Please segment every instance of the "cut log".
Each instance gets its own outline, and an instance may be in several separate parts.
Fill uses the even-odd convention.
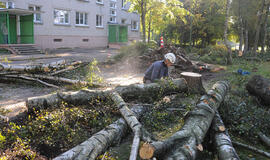
[[[259,98],[261,100],[262,104],[269,105],[270,105],[270,80],[263,77],[259,75],[255,75],[249,80],[246,86],[246,88],[250,94],[255,96]]]
[[[270,138],[266,136],[266,135],[261,132],[258,133],[258,134],[261,141],[265,143],[269,148],[270,146]]]
[[[238,145],[237,146],[245,148],[249,150],[257,153],[266,157],[270,158],[270,153],[264,151],[248,145],[238,142],[234,141],[232,142],[234,145]]]
[[[213,137],[213,141],[217,151],[218,159],[221,160],[240,160],[240,159],[237,154],[235,149],[234,149],[229,135],[220,116],[218,112],[217,111],[212,122],[211,131],[211,133]]]
[[[188,87],[190,92],[194,93],[205,94],[205,89],[203,88],[202,79],[202,75],[197,73],[189,72],[182,72],[181,75],[181,77],[185,79],[187,81]]]
[[[181,78],[180,79],[168,80],[163,80],[157,83],[143,84],[134,84],[127,86],[119,86],[115,88],[115,91],[120,94],[123,99],[126,100],[139,100],[142,102],[153,102],[153,101],[161,98],[166,95],[173,93],[187,92],[188,88],[187,83],[185,79]]]
[[[153,154],[146,157],[140,157],[143,159],[150,157],[157,157],[161,159],[172,159],[176,160],[195,159],[198,148],[202,143],[205,135],[210,127],[211,123],[216,111],[223,100],[226,94],[229,89],[228,83],[222,81],[216,83],[212,88],[212,89],[207,92],[207,95],[202,96],[195,108],[186,115],[185,119],[185,123],[183,127],[177,132],[167,139],[163,141],[159,141],[150,143],[149,147],[143,147],[140,149],[140,153],[148,152]],[[176,149],[169,152],[167,152],[173,148]],[[153,150],[153,152],[149,152],[149,150]],[[139,155],[145,155],[144,153]]]
[[[29,65],[15,65],[0,63],[0,71],[9,71],[26,72],[49,72],[49,71],[63,67],[64,64],[66,64],[65,60],[61,60],[47,64],[43,64]]]
[[[136,160],[137,158],[137,157],[139,146],[141,132],[141,128],[142,126],[138,120],[137,119],[134,113],[128,108],[126,104],[122,98],[118,93],[114,92],[111,95],[111,97],[113,101],[117,106],[117,107],[120,111],[121,115],[123,116],[126,121],[128,125],[132,130],[134,134],[133,145],[132,143],[131,153],[129,159],[130,160]]]
[[[115,143],[119,142],[123,136],[124,136],[127,131],[128,126],[126,122],[123,118],[120,118],[119,120],[108,126],[99,132],[95,134],[90,138],[79,145],[69,150],[55,158],[54,159],[54,160],[75,159],[86,160],[90,159],[91,160],[95,160],[98,155],[102,153],[110,146]],[[146,111],[146,107],[136,106],[131,109],[135,114],[136,118],[138,118]]]
[[[62,102],[66,102],[70,104],[76,105],[80,105],[87,104],[97,99],[101,101],[106,101],[111,91],[100,91],[84,89],[83,90],[72,92],[60,92],[46,95],[37,97],[32,97],[27,99],[25,103],[25,108],[32,112],[33,108],[42,109],[58,107]],[[118,87],[114,90],[121,95],[125,101],[130,100],[129,98],[137,99],[137,100],[149,102],[155,98],[160,98],[160,96],[177,92],[187,92],[187,87],[185,79],[178,79],[170,81],[165,81],[159,84],[158,83],[144,84],[134,84],[127,86],[122,86]],[[16,119],[16,114],[13,114],[12,118]],[[158,94],[152,94],[154,93],[160,93]],[[144,97],[147,96],[149,97]]]

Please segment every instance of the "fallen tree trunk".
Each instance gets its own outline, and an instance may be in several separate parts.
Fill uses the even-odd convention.
[[[242,147],[255,152],[264,156],[270,158],[270,153],[264,151],[251,146],[238,142],[233,141],[232,143],[235,145]]]
[[[265,135],[261,132],[258,133],[258,134],[262,142],[264,142],[269,148],[270,146],[270,138]]]
[[[66,63],[66,61],[64,60],[61,60],[47,64],[43,64],[29,65],[15,65],[0,63],[0,71],[9,71],[26,72],[48,72],[54,69],[57,69],[63,67]]]
[[[212,89],[207,92],[207,95],[202,96],[196,106],[193,110],[189,112],[185,118],[185,123],[183,127],[177,132],[167,139],[163,141],[159,141],[151,143],[145,147],[140,148],[140,155],[142,159],[148,159],[153,157],[157,157],[163,159],[172,159],[177,160],[192,159],[196,159],[196,154],[198,150],[203,150],[201,143],[202,143],[203,139],[209,128],[214,117],[216,111],[223,100],[226,94],[229,89],[229,86],[227,82],[217,82],[212,88]],[[173,148],[176,149],[168,153],[167,152]],[[147,155],[143,158],[142,155]]]
[[[233,147],[230,137],[219,114],[217,111],[212,122],[211,131],[212,136],[213,134],[213,141],[217,151],[218,159],[221,160],[240,160],[234,148]]]
[[[187,91],[187,85],[185,79],[177,79],[170,81],[165,81],[161,84],[156,83],[146,84],[134,84],[127,86],[122,86],[116,87],[114,91],[120,94],[121,97],[125,100],[137,99],[143,101],[147,101],[149,102],[155,98],[161,98],[162,95],[178,92],[183,92]],[[57,106],[63,101],[72,104],[86,104],[95,99],[105,100],[109,95],[111,91],[98,91],[85,89],[80,91],[72,92],[60,92],[47,95],[44,96],[28,98],[26,105],[30,109],[35,107],[38,108],[47,108]],[[152,94],[157,93],[159,94]]]
[[[120,118],[120,119],[105,128],[99,132],[95,134],[90,138],[79,145],[69,150],[55,158],[53,159],[56,160],[70,159],[89,160],[95,160],[95,159],[98,155],[102,153],[110,146],[116,142],[119,142],[121,138],[125,135],[128,126],[126,122],[123,118]],[[135,114],[136,118],[138,118],[146,111],[146,107],[136,106],[131,109]]]
[[[126,100],[139,100],[143,102],[152,102],[163,97],[164,96],[168,94],[183,92],[186,92],[188,89],[187,83],[185,79],[181,78],[177,79],[171,80],[163,80],[157,83],[143,84],[134,84],[127,86],[119,86],[115,88],[115,91],[120,94],[123,99]]]
[[[270,104],[270,80],[263,77],[259,75],[255,75],[249,80],[246,86],[246,88],[250,94],[255,96],[259,98],[263,104],[268,105]]]
[[[139,146],[141,134],[141,129],[142,125],[141,124],[136,117],[136,115],[128,108],[126,104],[122,98],[118,93],[114,92],[111,95],[111,97],[113,101],[117,106],[117,107],[120,111],[121,114],[124,118],[128,125],[132,130],[134,134],[133,144],[132,144],[130,157],[129,160],[136,160],[137,158],[137,157]]]

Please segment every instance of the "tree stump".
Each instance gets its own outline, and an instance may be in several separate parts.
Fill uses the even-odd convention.
[[[181,77],[185,79],[187,81],[188,87],[189,92],[203,94],[207,93],[206,92],[203,86],[202,81],[202,75],[197,73],[191,72],[182,72],[181,75]]]

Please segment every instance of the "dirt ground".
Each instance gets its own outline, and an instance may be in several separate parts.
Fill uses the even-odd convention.
[[[119,53],[119,51],[115,49],[81,49],[77,48],[72,50],[70,49],[62,49],[56,50],[52,53],[48,55],[16,55],[18,56],[0,54],[1,63],[6,63],[3,61],[6,56],[9,61],[8,64],[25,65],[43,63],[49,63],[63,59],[68,62],[73,61],[91,62],[94,58],[100,62],[105,62],[109,58]],[[40,85],[33,85],[30,83],[26,83],[22,84],[23,82],[16,83],[10,82],[0,82],[0,107],[10,105],[24,101],[28,98],[48,94],[57,91],[57,89],[45,87]],[[105,79],[103,80],[113,86],[120,85],[128,85],[134,83],[142,83],[143,72],[139,73],[138,71],[134,71],[134,68],[126,63],[122,65],[115,65],[113,66],[105,65],[99,69],[101,69],[101,76]]]

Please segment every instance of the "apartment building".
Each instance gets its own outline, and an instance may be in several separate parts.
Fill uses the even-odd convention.
[[[140,20],[139,14],[127,12],[130,5],[126,0],[0,0],[0,22],[2,26],[5,24],[8,31],[5,31],[5,27],[1,27],[0,39],[0,43],[14,44],[15,43],[34,43],[42,49],[51,48],[72,47],[87,47],[91,48],[96,47],[106,47],[110,43],[122,43],[140,39],[140,30],[139,28]],[[5,39],[6,33],[4,32],[8,32],[8,38]]]

